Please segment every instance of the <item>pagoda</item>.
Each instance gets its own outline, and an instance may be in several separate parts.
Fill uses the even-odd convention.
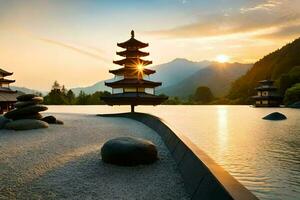
[[[167,97],[159,96],[155,95],[155,88],[163,84],[160,82],[154,82],[146,79],[146,75],[149,79],[149,75],[154,74],[155,70],[145,68],[145,66],[152,64],[152,61],[145,60],[141,58],[149,55],[150,54],[139,50],[143,48],[148,47],[149,43],[144,43],[135,39],[134,31],[132,30],[130,39],[126,41],[121,43],[117,43],[117,46],[125,50],[115,53],[120,56],[124,58],[120,60],[114,61],[112,62],[123,67],[115,70],[109,70],[109,72],[115,75],[115,81],[111,82],[105,82],[105,85],[112,88],[112,94],[105,96],[100,98],[107,104],[112,106],[115,105],[131,105],[131,112],[134,112],[134,107],[138,105],[158,105],[167,99]]]
[[[6,112],[12,109],[14,104],[17,100],[16,97],[21,94],[16,91],[11,90],[9,84],[15,82],[15,80],[10,80],[5,78],[5,77],[10,76],[14,73],[8,72],[0,68],[0,114],[3,114],[1,113]]]
[[[277,92],[277,88],[273,85],[274,83],[274,81],[270,80],[263,80],[258,82],[261,85],[255,88],[257,91],[257,95],[252,97],[255,101],[254,106],[259,107],[279,107],[281,102],[282,98]]]

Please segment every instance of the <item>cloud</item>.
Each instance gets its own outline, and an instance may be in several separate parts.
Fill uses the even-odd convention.
[[[239,8],[237,11],[225,16],[220,13],[200,16],[196,22],[175,27],[171,29],[159,30],[148,32],[150,34],[164,38],[200,38],[231,35],[242,34],[266,34],[270,32],[270,29],[275,29],[282,26],[288,27],[300,22],[300,10],[295,9],[300,6],[300,1],[292,0],[278,2],[280,1],[271,0],[273,1],[266,1],[253,7],[244,8],[242,13]]]
[[[279,28],[271,33],[263,34],[257,36],[257,38],[268,39],[279,39],[292,38],[296,38],[300,37],[300,23],[298,24],[296,24],[288,26],[284,26]]]
[[[240,9],[240,12],[243,13],[254,11],[261,10],[271,10],[275,7],[280,6],[283,2],[279,0],[268,0],[264,2],[256,5],[252,7],[248,7],[244,8],[244,7]]]
[[[44,38],[38,38],[38,40],[45,42],[49,44],[50,44],[58,46],[65,48],[66,48],[73,51],[82,54],[99,60],[106,61],[108,60],[104,57],[98,54],[94,53],[91,52],[74,46],[58,41],[50,39]]]

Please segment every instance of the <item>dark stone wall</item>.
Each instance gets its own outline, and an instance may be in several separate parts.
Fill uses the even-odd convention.
[[[101,115],[99,116],[116,117],[124,117],[133,119],[143,123],[153,129],[159,134],[174,158],[177,164],[178,169],[182,175],[187,192],[191,195],[191,200],[206,199],[210,199],[214,200],[219,199],[225,200],[230,199],[252,200],[259,199],[255,196],[226,171],[218,165],[200,149],[181,133],[175,132],[164,121],[157,117],[149,114],[141,113],[123,113],[121,114],[113,114]]]

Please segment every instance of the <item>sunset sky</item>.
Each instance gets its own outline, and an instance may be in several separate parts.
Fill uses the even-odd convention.
[[[241,62],[245,63],[254,62],[266,54],[278,48],[300,36],[300,0],[153,0],[149,1],[133,0],[12,0],[0,0],[0,68],[14,72],[15,85],[41,90],[49,90],[54,80],[64,84],[69,88],[79,86],[88,86],[100,80],[112,77],[107,69],[117,67],[112,64],[112,60],[119,58],[114,54],[118,50],[116,43],[129,39],[131,29],[135,30],[136,38],[151,44],[145,51],[151,52],[149,59],[153,60],[154,65],[168,62],[176,58],[186,58],[193,61],[210,60],[215,60],[223,55],[228,56],[230,62]]]

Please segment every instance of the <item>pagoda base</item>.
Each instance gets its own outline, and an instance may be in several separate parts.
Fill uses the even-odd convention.
[[[105,96],[101,97],[101,101],[102,100],[107,104],[112,106],[115,105],[158,105],[168,99],[168,97],[163,97],[150,94],[146,93],[121,93],[117,94],[112,94],[108,96]]]

